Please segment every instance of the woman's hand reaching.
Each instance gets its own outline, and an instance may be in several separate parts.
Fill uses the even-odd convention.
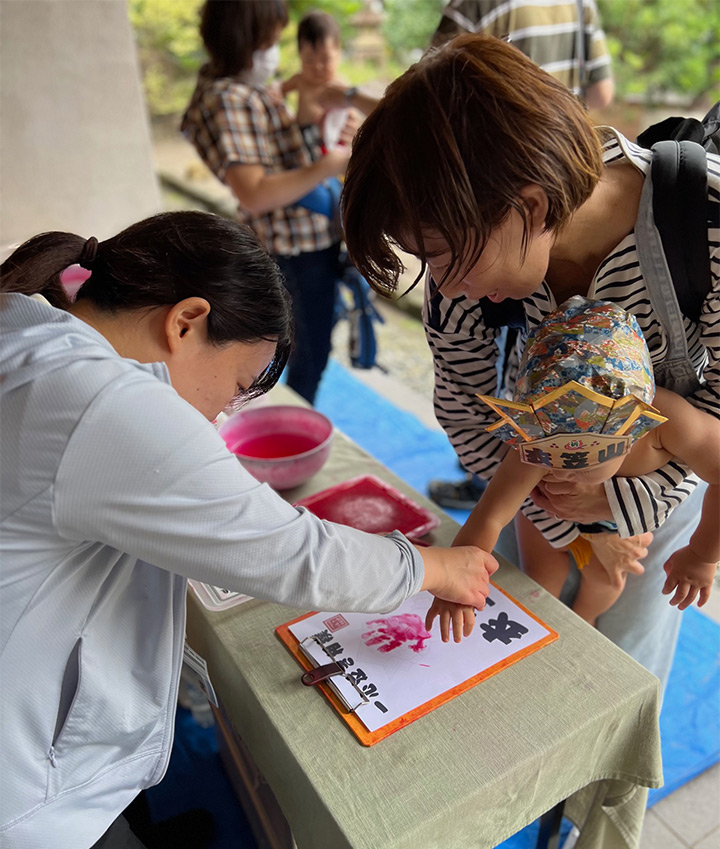
[[[417,547],[425,564],[425,578],[422,589],[430,592],[438,598],[446,601],[483,610],[490,589],[489,584],[490,577],[498,568],[498,564],[494,556],[475,546],[465,545],[450,548],[432,547]]]

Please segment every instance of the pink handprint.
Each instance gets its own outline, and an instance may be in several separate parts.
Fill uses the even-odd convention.
[[[385,618],[367,621],[366,625],[370,630],[361,635],[367,646],[377,646],[377,650],[383,652],[389,652],[402,645],[406,645],[413,651],[418,653],[424,649],[426,640],[432,636],[425,628],[422,620],[418,615],[405,613]]]

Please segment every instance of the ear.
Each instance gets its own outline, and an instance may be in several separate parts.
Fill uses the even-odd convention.
[[[531,232],[538,233],[544,230],[549,208],[549,204],[547,196],[544,190],[539,184],[528,184],[519,192],[528,211]]]
[[[170,308],[165,319],[165,330],[168,347],[171,353],[176,353],[180,345],[188,341],[199,342],[205,341],[207,337],[207,318],[211,310],[209,302],[203,298],[193,297],[182,300]]]

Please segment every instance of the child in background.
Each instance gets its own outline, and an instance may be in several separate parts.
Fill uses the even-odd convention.
[[[347,88],[347,107],[332,109],[326,122],[327,109],[320,100],[328,84],[347,86],[346,82],[339,79],[337,73],[341,57],[340,30],[334,18],[327,13],[315,11],[304,16],[298,24],[297,41],[301,70],[292,77],[280,84],[284,96],[291,92],[297,92],[297,120],[311,149],[319,143],[327,149],[338,143],[340,131],[351,117],[350,102],[354,89]],[[357,126],[357,115],[352,115],[351,124],[353,133]],[[332,138],[324,138],[328,131],[332,131]]]
[[[347,86],[337,76],[341,53],[339,27],[333,16],[315,10],[305,15],[298,24],[297,41],[302,70],[280,85],[283,96],[292,91],[297,91],[297,119],[310,156],[316,159],[319,151],[333,150],[338,144],[349,147],[361,117],[349,104],[356,92],[354,88],[345,88],[346,104],[328,110],[321,101],[321,96],[328,93],[328,85]],[[374,305],[374,294],[365,280],[350,262],[345,249],[340,250],[337,273],[338,279],[343,285],[338,291],[336,302],[336,318],[347,317],[350,323],[349,346],[350,361],[353,367],[367,369],[376,365],[377,345],[373,323],[385,321]],[[330,218],[341,231],[340,207],[341,180],[331,176],[297,201],[297,205]]]
[[[487,430],[517,449],[508,452],[456,539],[454,544],[473,544],[492,552],[500,533],[541,480],[601,483],[615,476],[636,477],[663,467],[673,457],[679,458],[708,484],[700,520],[688,546],[674,553],[665,564],[667,579],[662,593],[675,593],[670,603],[684,610],[697,598],[701,607],[708,599],[720,554],[720,422],[674,393],[655,387],[647,345],[634,317],[613,304],[573,297],[547,316],[530,335],[522,357],[514,402],[481,396],[502,418]],[[643,557],[641,538],[619,539],[612,523],[598,523],[590,529],[579,524],[580,536],[568,547],[581,571],[581,583],[572,609],[594,626],[598,616],[610,608],[624,588],[627,571],[642,573],[640,564],[618,566],[617,555],[636,545],[634,557]],[[568,554],[553,548],[522,514],[518,514],[518,540],[524,572],[558,597],[569,572]],[[451,624],[455,641],[472,633],[474,609],[435,600],[427,614],[427,629],[439,615],[442,639],[447,642]]]

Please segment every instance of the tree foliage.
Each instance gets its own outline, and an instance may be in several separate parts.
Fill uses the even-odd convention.
[[[640,96],[647,102],[662,102],[670,95],[680,95],[693,105],[720,98],[720,4],[715,0],[610,0],[597,0],[613,61],[619,97],[631,95]]]
[[[432,36],[440,20],[446,0],[384,0],[385,20],[383,26],[383,34],[394,57],[403,63],[416,58],[417,54],[428,47]]]
[[[619,99],[633,95],[649,102],[661,102],[670,94],[682,96],[694,105],[720,98],[720,5],[717,0],[597,0],[613,58]],[[176,114],[184,108],[194,87],[196,74],[205,57],[198,31],[199,13],[203,0],[129,0],[130,17],[135,31],[147,101],[152,115]],[[385,21],[382,29],[392,61],[385,69],[384,76],[400,73],[427,46],[440,18],[445,0],[384,0]],[[352,18],[363,6],[363,0],[288,0],[291,20],[281,39],[282,73],[293,73],[299,65],[294,41],[297,21],[310,9],[320,9],[333,15],[341,26],[343,41],[346,47],[354,35]],[[354,83],[364,83],[379,72],[377,68],[361,67],[353,68],[344,62],[342,73]]]
[[[129,0],[129,15],[135,33],[146,98],[151,114],[156,116],[176,114],[184,108],[194,88],[197,71],[206,59],[199,33],[200,10],[204,0]],[[298,66],[294,41],[297,23],[308,11],[319,9],[333,15],[340,25],[343,38],[348,40],[352,35],[352,17],[362,8],[362,0],[288,0],[291,24],[284,30],[281,41],[281,52],[283,59],[283,69],[296,70]]]

